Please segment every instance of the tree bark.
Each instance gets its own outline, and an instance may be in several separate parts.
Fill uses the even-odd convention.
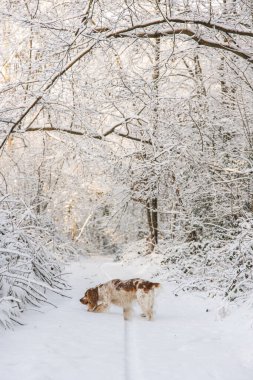
[[[153,116],[153,135],[155,135],[159,126],[159,90],[160,68],[160,48],[161,42],[160,37],[155,39],[154,54],[154,62],[152,78],[153,82],[153,92],[154,90],[153,97],[154,103],[152,112]],[[148,251],[151,252],[154,250],[155,246],[158,242],[158,198],[157,196],[158,192],[157,188],[158,184],[156,184],[155,193],[156,195],[151,197],[146,203],[148,224],[149,228],[149,232],[150,234],[148,238]],[[158,8],[161,0],[157,0]]]
[[[148,247],[148,252],[151,253],[154,249],[158,242],[158,213],[157,209],[158,203],[157,197],[150,200],[152,201],[147,201],[146,205],[148,224],[150,233],[147,239]]]

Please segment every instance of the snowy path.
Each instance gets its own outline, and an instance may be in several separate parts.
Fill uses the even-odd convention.
[[[123,268],[107,259],[98,258],[94,259],[86,259],[71,265],[72,273],[70,281],[73,288],[71,292],[72,299],[54,297],[57,309],[50,306],[43,307],[43,313],[28,311],[24,317],[25,326],[17,328],[13,331],[0,331],[0,380],[156,380],[253,380],[253,331],[249,317],[245,313],[241,316],[239,311],[221,321],[216,320],[217,301],[205,299],[192,294],[175,297],[166,285],[158,296],[155,321],[149,322],[139,317],[138,308],[132,321],[124,322],[120,309],[112,308],[108,314],[87,313],[84,306],[79,303],[79,299],[86,288],[112,277],[128,278],[139,274],[136,268]],[[207,308],[212,311],[206,313]]]

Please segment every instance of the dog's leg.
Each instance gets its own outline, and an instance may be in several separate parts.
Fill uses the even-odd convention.
[[[125,306],[123,309],[123,312],[124,320],[128,320],[131,319],[132,313],[132,309],[131,305],[127,305],[129,306]]]
[[[100,293],[100,297],[99,300],[100,304],[95,307],[93,311],[97,313],[102,313],[108,310],[109,307],[111,303],[111,301],[106,292],[102,293]]]
[[[109,306],[108,304],[101,304],[97,306],[96,306],[94,310],[92,311],[98,313],[102,313],[108,310]]]
[[[147,320],[152,320],[153,318],[153,306],[154,296],[153,291],[149,291],[148,294],[141,290],[138,290],[137,293],[137,301],[139,304],[141,308],[144,315],[146,316]]]
[[[153,320],[153,315],[154,299],[154,290],[152,289],[148,294],[148,303],[147,301],[148,307],[148,320]]]

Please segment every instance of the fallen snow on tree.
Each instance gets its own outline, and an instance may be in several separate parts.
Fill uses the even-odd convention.
[[[7,328],[16,323],[20,323],[20,315],[28,306],[37,307],[43,302],[48,302],[47,297],[47,292],[50,291],[63,295],[68,286],[62,275],[64,261],[71,256],[76,255],[74,249],[56,234],[53,225],[50,221],[43,221],[33,212],[33,208],[28,206],[20,200],[9,197],[5,197],[0,200],[0,314],[0,326]]]

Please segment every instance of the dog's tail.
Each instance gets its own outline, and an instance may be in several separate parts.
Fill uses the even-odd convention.
[[[156,297],[157,296],[161,293],[162,288],[162,284],[157,282],[152,282],[152,288]]]

